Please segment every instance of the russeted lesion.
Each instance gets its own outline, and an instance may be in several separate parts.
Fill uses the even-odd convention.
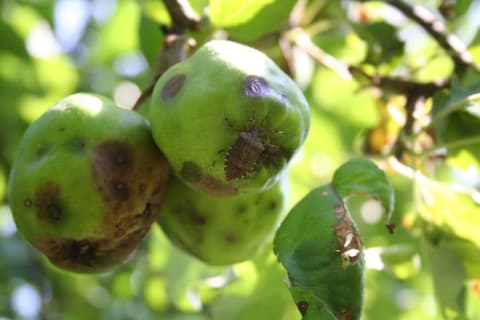
[[[339,220],[339,222],[331,228],[336,235],[337,252],[341,257],[345,268],[357,262],[362,257],[363,251],[363,244],[360,235],[354,222],[345,208],[343,203],[335,204],[334,208],[336,216]]]
[[[95,148],[93,153],[92,168],[93,177],[95,182],[98,186],[98,190],[102,193],[104,201],[118,208],[123,201],[128,201],[131,195],[129,183],[133,180],[134,174],[134,164],[135,158],[134,149],[132,145],[124,142],[111,140],[112,141],[105,141]]]
[[[41,239],[34,242],[34,246],[45,254],[51,262],[57,266],[65,268],[72,271],[81,272],[96,272],[109,269],[125,261],[134,250],[140,241],[145,235],[148,229],[144,228],[140,228],[124,234],[123,238],[108,237],[99,239],[95,238],[78,239],[60,238]]]
[[[28,199],[24,201],[25,207],[30,208],[33,206],[35,210],[37,218],[41,221],[54,224],[61,223],[65,218],[65,208],[61,198],[61,186],[51,181],[47,181],[41,185],[36,191],[33,203]]]

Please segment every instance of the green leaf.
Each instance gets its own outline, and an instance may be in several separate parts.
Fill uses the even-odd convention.
[[[476,245],[472,242],[464,239],[458,238],[454,238],[445,243],[445,246],[447,246],[457,253],[459,257],[461,257],[467,278],[470,279],[476,279],[480,278],[480,247]]]
[[[27,59],[30,58],[26,51],[24,41],[16,32],[12,27],[6,24],[0,19],[0,34],[2,34],[2,51],[9,51],[15,55],[22,56]]]
[[[109,63],[120,54],[131,52],[137,49],[139,40],[136,27],[139,23],[141,13],[140,8],[136,2],[132,0],[126,0],[118,2],[115,12],[109,20],[102,25],[98,30],[98,38],[91,47],[91,54],[90,58],[92,63]]]
[[[478,146],[480,143],[480,78],[476,82],[469,86],[464,86],[454,79],[452,81],[452,87],[449,95],[445,92],[437,94],[434,98],[432,113],[432,123],[436,131],[436,136],[439,141],[445,145],[451,154],[457,153],[463,149],[467,150],[478,157],[480,156],[480,152]]]
[[[471,279],[480,277],[480,234],[477,229],[480,224],[480,205],[477,204],[472,197],[476,193],[470,194],[460,193],[451,186],[447,184],[441,184],[430,181],[426,181],[423,185],[423,194],[425,198],[423,205],[419,208],[419,212],[424,224],[424,231],[431,241],[446,247],[450,250],[456,252],[459,258],[459,262],[463,264],[466,276]]]
[[[287,22],[291,11],[296,2],[295,0],[247,0],[243,1],[223,0],[210,0],[210,18],[215,26],[226,29],[230,36],[238,41],[245,42],[251,41],[260,37],[278,30],[281,26]]]
[[[3,203],[3,201],[6,195],[7,183],[7,172],[1,162],[0,165],[0,203]]]
[[[230,27],[246,23],[256,15],[260,10],[275,1],[273,0],[245,0],[241,1],[221,0],[210,0],[210,17],[214,24],[220,27]]]
[[[386,56],[391,57],[400,55],[402,53],[404,44],[397,36],[397,29],[388,23],[376,21],[371,23],[351,23],[351,25],[356,32],[357,35],[368,43],[368,51],[365,63],[366,62],[376,64],[384,61]],[[377,36],[381,33],[381,37]]]
[[[456,1],[455,2],[455,12],[457,16],[459,16],[465,14],[469,8],[472,2],[472,0],[458,0]]]
[[[457,80],[459,79],[454,78],[453,80],[452,78],[452,83],[450,93],[450,98],[448,104],[451,105],[457,104],[463,100],[466,100],[472,95],[480,92],[480,82],[475,83],[467,87],[465,87]]]
[[[418,274],[420,266],[419,265],[418,260],[420,256],[417,248],[411,244],[402,243],[384,247],[370,248],[366,250],[366,258],[368,262],[369,255],[378,255],[385,267],[385,269],[392,273],[396,279],[404,280],[412,277]]]
[[[210,308],[212,319],[217,320],[272,319],[286,319],[293,320],[300,319],[294,306],[291,302],[292,298],[286,289],[284,281],[285,277],[283,269],[277,262],[270,249],[268,256],[257,258],[253,260],[234,265],[232,268],[235,279],[234,281],[222,289],[218,298],[213,300]]]
[[[393,213],[394,203],[394,193],[393,188],[384,172],[375,165],[372,161],[362,158],[351,160],[344,164],[334,173],[333,180],[333,184],[338,194],[344,198],[354,195],[368,195],[381,203],[385,210],[386,214],[386,224],[389,224]]]
[[[160,29],[160,25],[144,15],[142,15],[139,26],[139,34],[140,48],[151,68],[154,68],[156,63],[156,59],[163,42],[164,36]]]
[[[274,241],[274,252],[287,271],[291,286],[290,290],[297,306],[305,319],[330,319],[326,314],[332,314],[337,317],[349,315],[349,319],[359,319],[363,303],[364,277],[364,271],[363,250],[360,236],[354,223],[346,209],[342,199],[335,191],[332,185],[327,185],[313,190],[294,207],[283,222],[276,234]]]
[[[465,283],[466,277],[464,269],[461,260],[456,252],[446,247],[432,245],[431,243],[426,242],[426,251],[430,264],[430,268],[434,284],[435,295],[444,319],[448,320],[453,319],[457,320],[466,319]]]
[[[314,295],[311,291],[306,291],[295,287],[291,289],[291,293],[297,303],[297,308],[303,316],[303,320],[336,320],[337,318],[328,307],[324,302]]]
[[[476,106],[475,104],[480,98],[479,94],[480,92],[480,80],[467,87],[463,86],[458,80],[457,78],[452,78],[450,94],[446,96],[446,92],[441,92],[435,96],[432,112],[433,117],[432,121],[434,122],[438,121],[455,112],[468,110],[468,107]]]

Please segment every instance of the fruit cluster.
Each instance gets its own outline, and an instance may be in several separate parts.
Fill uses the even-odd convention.
[[[48,110],[27,129],[9,179],[9,202],[18,230],[28,242],[44,254],[58,267],[77,272],[99,272],[123,263],[137,248],[153,223],[157,221],[172,242],[205,262],[212,264],[230,264],[252,257],[278,225],[284,204],[285,190],[285,168],[304,141],[309,127],[309,110],[306,100],[294,82],[269,58],[255,49],[229,41],[213,40],[199,48],[190,58],[171,67],[157,80],[146,118],[133,111],[122,109],[106,98],[94,94],[80,93],[69,96]]]

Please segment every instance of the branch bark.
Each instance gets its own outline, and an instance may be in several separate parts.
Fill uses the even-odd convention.
[[[460,75],[464,74],[467,69],[471,68],[477,71],[480,71],[478,67],[473,63],[473,59],[471,55],[468,51],[464,43],[455,35],[449,32],[444,24],[440,20],[436,19],[434,15],[424,8],[418,5],[412,6],[401,0],[387,0],[385,1],[422,27],[427,33],[431,35],[442,48],[446,50],[446,51],[453,60],[455,65],[455,72]]]
[[[149,85],[144,89],[132,108],[132,110],[138,109],[152,94],[157,81],[164,72],[171,66],[181,61],[185,60],[187,53],[187,48],[192,45],[187,36],[180,34],[172,34],[166,36],[162,47],[157,57],[154,75]]]
[[[186,30],[199,31],[201,26],[200,19],[187,0],[163,0],[171,18],[173,24],[168,28],[164,28],[165,38],[162,47],[157,55],[155,71],[152,80],[148,86],[144,89],[132,108],[132,110],[138,109],[153,92],[155,84],[162,74],[171,66],[186,59],[187,53],[187,49],[193,45],[194,41],[184,34]]]
[[[406,116],[406,120],[405,124],[400,133],[395,144],[392,149],[397,159],[401,160],[407,151],[411,151],[409,150],[412,149],[412,146],[407,146],[402,138],[403,134],[411,136],[415,133],[414,128],[415,120],[414,115],[418,104],[424,104],[425,100],[425,96],[423,96],[417,92],[414,91],[407,95],[406,94],[405,112]]]
[[[374,76],[368,74],[359,67],[348,64],[325,52],[311,41],[310,37],[300,28],[295,28],[288,32],[287,37],[319,63],[335,72],[343,78],[348,80],[354,77],[358,78],[362,78],[368,81],[372,86],[377,87],[387,92],[397,94],[404,94],[408,95],[413,92],[427,97],[433,95],[436,91],[449,86],[448,80],[439,80],[434,82],[422,83],[412,81],[400,78],[374,75]]]
[[[360,68],[356,66],[350,66],[349,70],[351,74],[358,77],[362,77],[369,81],[372,86],[379,88],[389,93],[410,95],[414,93],[417,95],[421,95],[427,97],[431,96],[440,89],[447,88],[450,84],[450,82],[446,80],[439,80],[432,82],[428,82],[422,83],[396,77],[388,77],[375,75],[373,76],[366,73]]]
[[[182,33],[186,30],[196,31],[200,30],[200,18],[193,9],[190,4],[188,0],[163,0],[172,20],[172,29],[178,33]]]

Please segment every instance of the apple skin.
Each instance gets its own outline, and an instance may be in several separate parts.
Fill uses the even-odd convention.
[[[217,196],[230,196],[255,192],[270,188],[279,178],[280,174],[303,143],[309,130],[310,116],[308,104],[300,89],[270,58],[256,49],[230,41],[213,40],[202,46],[189,58],[169,68],[159,79],[154,88],[148,115],[152,128],[154,139],[167,158],[173,171],[183,182],[200,191]]]
[[[105,271],[123,263],[135,250],[157,217],[157,213],[163,201],[168,174],[168,166],[165,158],[154,142],[146,119],[133,111],[122,109],[105,97],[87,93],[79,93],[67,97],[48,110],[27,129],[20,144],[18,154],[9,177],[8,199],[18,231],[30,244],[47,256],[51,263],[60,268],[71,271],[88,273]]]
[[[175,177],[169,180],[165,202],[158,219],[158,223],[171,242],[184,251],[210,265],[227,265],[253,258],[264,246],[273,234],[283,217],[286,199],[288,177],[285,175],[269,189],[253,194],[248,194],[229,197],[216,197],[194,190]]]

